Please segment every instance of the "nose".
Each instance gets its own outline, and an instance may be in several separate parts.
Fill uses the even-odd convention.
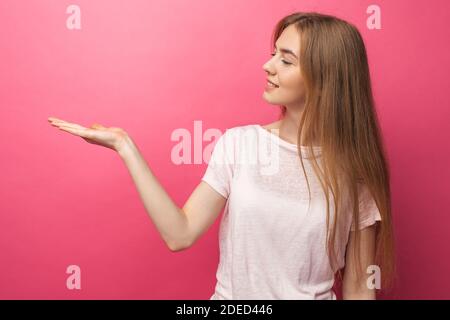
[[[274,74],[274,70],[271,65],[270,60],[266,62],[263,66],[263,70],[267,72],[268,74],[272,75]]]

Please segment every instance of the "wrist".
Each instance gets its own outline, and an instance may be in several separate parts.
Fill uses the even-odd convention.
[[[130,136],[127,133],[120,141],[117,146],[116,149],[117,152],[121,158],[125,158],[127,155],[131,153],[134,147],[134,143]]]

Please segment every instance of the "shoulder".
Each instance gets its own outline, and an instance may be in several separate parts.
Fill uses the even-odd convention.
[[[280,120],[267,124],[262,125],[258,124],[250,124],[232,127],[226,130],[230,130],[234,132],[240,133],[258,130],[260,128],[262,128],[268,130],[275,129],[279,129],[281,121],[282,120]]]
[[[246,124],[248,125],[243,125],[231,127],[225,130],[225,131],[222,136],[227,140],[230,141],[234,141],[234,143],[237,143],[240,139],[249,135],[250,134],[256,133],[259,129],[257,124]]]
[[[226,129],[220,137],[217,142],[218,145],[225,150],[229,155],[234,154],[234,157],[241,150],[245,149],[254,144],[257,139],[258,133],[260,129],[258,129],[258,125],[254,124],[246,124],[248,125],[243,125],[231,127]]]
[[[245,125],[241,125],[228,128],[225,131],[225,133],[229,132],[232,134],[237,134],[251,130],[252,130],[258,125],[256,124],[249,124]]]

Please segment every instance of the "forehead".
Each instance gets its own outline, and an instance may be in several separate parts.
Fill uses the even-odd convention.
[[[296,28],[293,24],[291,24],[283,30],[279,37],[276,41],[275,43],[277,47],[280,47],[292,50],[297,56],[299,56],[298,51],[300,44],[300,36]]]

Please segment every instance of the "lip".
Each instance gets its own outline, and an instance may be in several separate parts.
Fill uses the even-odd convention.
[[[266,83],[265,90],[265,91],[269,91],[277,89],[279,87],[273,87],[268,85],[270,84]]]
[[[276,86],[276,87],[280,87],[275,83],[270,80],[271,79],[266,78],[268,82],[269,82]]]

